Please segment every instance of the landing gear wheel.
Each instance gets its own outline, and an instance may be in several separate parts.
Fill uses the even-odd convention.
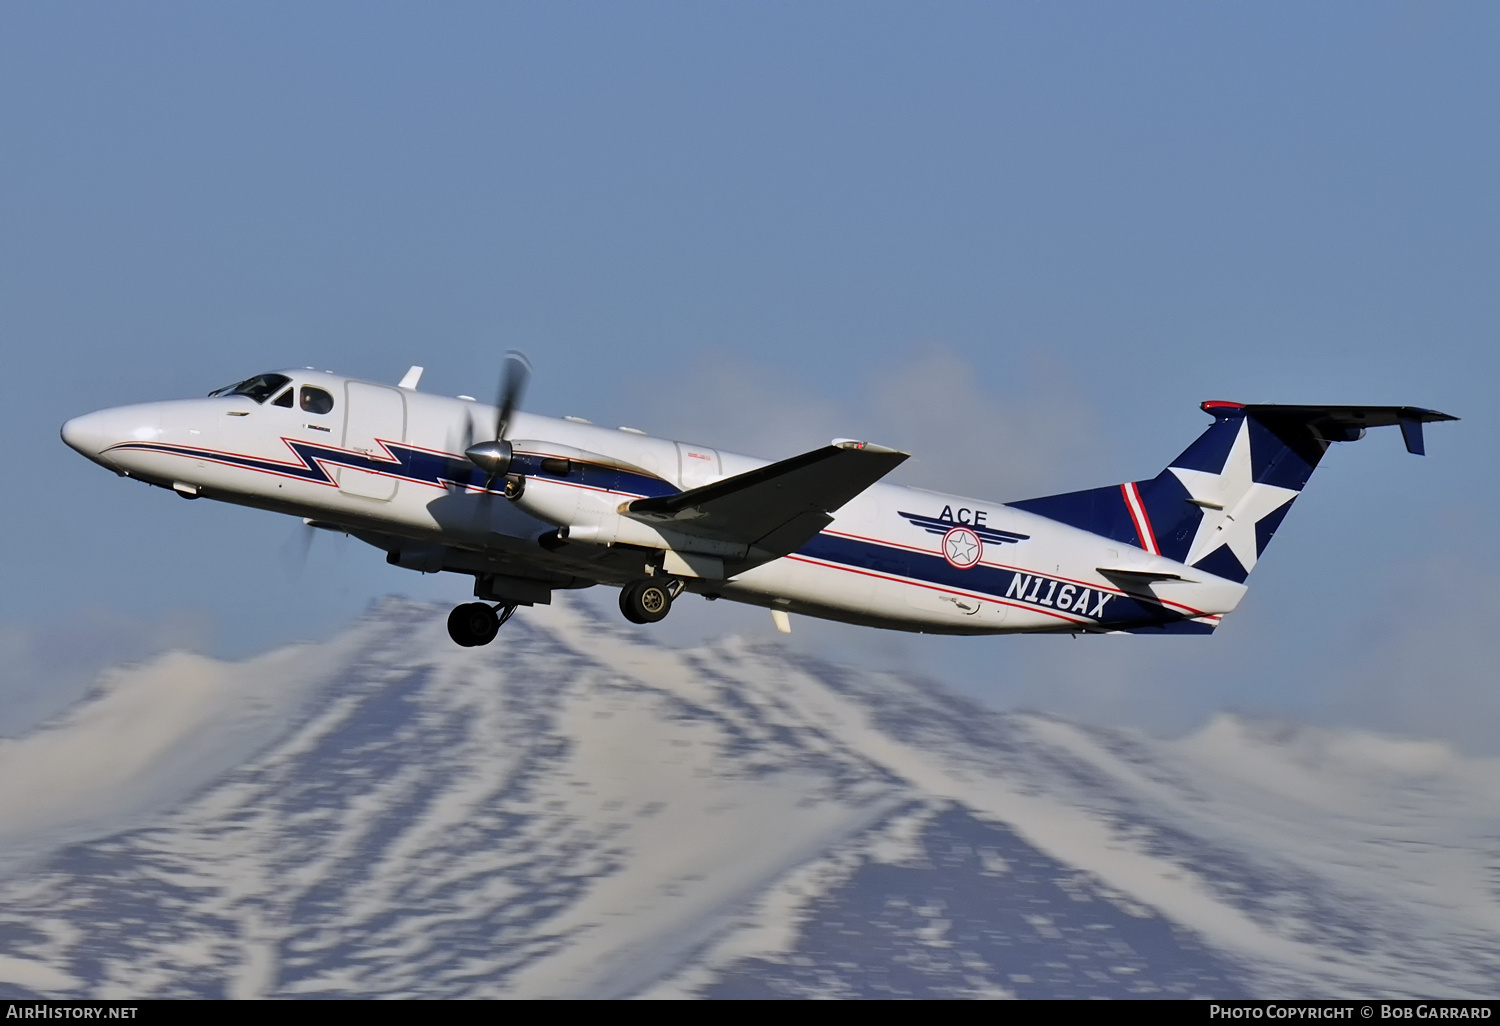
[[[620,608],[626,619],[637,624],[653,623],[664,619],[670,611],[674,594],[671,584],[655,580],[631,582],[622,589],[620,597]]]
[[[483,603],[476,602],[456,606],[448,617],[448,630],[451,638],[460,646],[473,647],[486,645],[494,639],[502,622],[494,609]]]

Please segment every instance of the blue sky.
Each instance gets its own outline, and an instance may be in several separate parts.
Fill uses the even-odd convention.
[[[294,522],[119,482],[62,447],[55,432],[68,416],[126,402],[190,395],[277,365],[312,365],[391,382],[417,362],[431,391],[488,395],[506,348],[525,349],[537,370],[528,405],[779,457],[839,434],[864,434],[915,452],[905,480],[1003,499],[1153,475],[1205,425],[1199,400],[1411,403],[1465,418],[1431,430],[1427,460],[1408,457],[1391,431],[1332,452],[1257,569],[1246,605],[1209,641],[909,638],[806,623],[792,642],[856,659],[902,662],[992,701],[1175,732],[1224,706],[1443,736],[1482,749],[1494,733],[1497,431],[1489,414],[1500,315],[1499,10],[1482,4],[141,4],[9,5],[0,10],[0,424],[8,441],[0,543],[0,687],[38,711],[105,662],[180,643],[230,657],[329,632],[386,591],[459,601],[463,579],[417,578],[355,543],[319,538],[299,576]],[[770,629],[763,615],[715,605],[674,612],[670,638]]]

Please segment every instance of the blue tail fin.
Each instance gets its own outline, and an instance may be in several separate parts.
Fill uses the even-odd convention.
[[[1157,477],[1113,486],[1013,502],[1008,505],[1104,536],[1238,582],[1244,581],[1331,443],[1361,439],[1367,427],[1400,425],[1409,451],[1423,453],[1422,424],[1458,419],[1435,411],[1410,407],[1358,407],[1247,405],[1207,401],[1200,407],[1214,418],[1213,424]]]

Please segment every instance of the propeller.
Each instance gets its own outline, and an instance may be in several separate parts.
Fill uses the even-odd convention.
[[[491,489],[495,480],[506,473],[512,461],[513,450],[506,436],[525,390],[531,371],[530,361],[520,352],[512,350],[506,353],[498,402],[494,439],[470,445],[465,450],[465,456],[487,475],[486,492]]]
[[[313,540],[319,531],[327,531],[343,534],[347,534],[345,528],[338,524],[303,517],[300,527],[279,547],[283,568],[292,581],[300,580],[308,560]]]
[[[281,563],[288,578],[294,582],[300,580],[308,559],[315,530],[310,521],[304,520],[299,529],[294,529],[294,533],[287,538],[280,548]]]
[[[456,431],[451,425],[447,434],[445,452],[464,452],[475,443],[475,439],[473,411],[466,409],[461,428]]]

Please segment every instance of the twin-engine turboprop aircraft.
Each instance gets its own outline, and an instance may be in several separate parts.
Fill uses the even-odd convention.
[[[637,624],[661,620],[683,590],[768,607],[784,632],[792,612],[876,627],[941,634],[1058,633],[1211,633],[1244,595],[1247,577],[1331,442],[1358,440],[1367,427],[1400,425],[1409,452],[1423,453],[1423,424],[1457,418],[1422,408],[1201,404],[1213,424],[1155,478],[1004,504],[879,483],[907,454],[847,439],[774,463],[697,445],[518,412],[530,365],[511,353],[497,406],[418,392],[417,366],[395,387],[298,369],[261,374],[198,399],[119,407],[72,419],[61,428],[65,443],[111,471],[194,498],[206,497],[303,517],[310,526],[345,532],[386,552],[388,562],[411,570],[470,574],[478,601],[458,606],[449,617],[449,633],[460,646],[487,645],[518,606],[550,602],[554,590],[617,585],[623,615]]]

